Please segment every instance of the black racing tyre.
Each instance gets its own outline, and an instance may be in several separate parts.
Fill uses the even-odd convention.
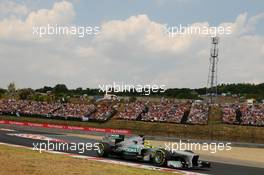
[[[201,163],[202,167],[207,168],[211,168],[211,163],[206,161],[201,161]]]
[[[164,166],[168,163],[167,162],[170,158],[171,157],[169,152],[163,149],[160,149],[156,151],[153,157],[153,164],[159,166]]]
[[[98,156],[101,157],[107,157],[109,155],[110,151],[110,145],[108,143],[102,142],[98,144],[98,150],[96,151]]]

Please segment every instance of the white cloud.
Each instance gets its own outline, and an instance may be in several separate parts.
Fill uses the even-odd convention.
[[[126,44],[128,40],[129,43],[134,42],[137,44],[133,47],[140,47],[145,50],[152,53],[160,53],[158,52],[164,53],[166,52],[175,54],[180,53],[187,50],[191,46],[193,41],[199,39],[207,37],[201,35],[197,36],[193,35],[178,35],[174,37],[169,37],[169,35],[164,34],[165,32],[166,25],[155,22],[150,20],[147,15],[139,15],[137,16],[133,16],[123,21],[119,20],[120,21],[112,21],[106,22],[102,24],[102,30],[101,34],[97,39],[98,42],[103,43],[110,43],[114,46],[117,44],[123,43]],[[190,28],[194,26],[202,26],[209,27],[209,23],[196,23],[188,27]]]
[[[45,85],[53,85],[57,83],[65,83],[71,87],[98,87],[98,84],[115,82],[140,83],[145,84],[149,83],[164,84],[168,87],[198,87],[206,85],[207,71],[209,62],[210,38],[202,35],[186,35],[169,38],[163,34],[163,29],[164,25],[152,20],[146,15],[136,15],[124,20],[119,20],[105,21],[101,26],[101,33],[98,37],[82,39],[65,37],[64,39],[55,37],[47,42],[36,42],[32,34],[32,24],[44,24],[48,23],[65,24],[70,24],[74,18],[75,14],[74,8],[70,2],[63,1],[61,2],[56,2],[51,9],[42,9],[28,13],[25,20],[17,17],[3,19],[0,23],[0,64],[1,82],[0,86],[5,86],[11,81],[17,82],[19,86],[26,87],[30,86],[35,87],[39,87]],[[263,15],[259,14],[250,18],[246,14],[240,14],[234,22],[224,22],[218,25],[223,26],[232,25],[233,35],[221,37],[220,42],[219,82],[264,82],[264,77],[263,71],[264,40],[263,36],[254,35],[254,31],[259,20],[261,20]],[[191,25],[198,25],[210,27],[209,22],[198,22]]]
[[[50,9],[42,9],[35,11],[30,12],[26,18],[27,19],[23,20],[19,17],[12,16],[4,19],[0,22],[0,38],[7,39],[14,39],[29,40],[31,41],[37,38],[32,35],[33,31],[33,26],[38,26],[50,24],[59,24],[57,25],[69,24],[72,20],[74,18],[75,14],[72,4],[66,1],[61,1],[63,2],[55,2],[52,8]]]
[[[74,18],[75,14],[73,7],[71,3],[66,1],[61,1],[63,2],[55,2],[52,8],[53,9],[41,9],[37,11],[31,12],[28,16],[26,23],[34,25],[38,25],[57,24],[68,24]]]
[[[76,56],[87,58],[91,57],[90,58],[96,55],[95,50],[93,47],[86,47],[78,46],[77,48],[76,46],[75,53],[76,51]]]
[[[0,2],[0,14],[3,15],[13,14],[14,16],[14,14],[19,15],[24,15],[28,14],[29,10],[25,5],[21,4],[11,1],[4,0]]]

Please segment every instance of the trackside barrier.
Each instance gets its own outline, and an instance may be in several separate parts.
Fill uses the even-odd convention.
[[[23,122],[14,121],[6,120],[0,120],[0,124],[6,124],[22,126],[40,127],[45,128],[61,129],[70,130],[87,131],[99,132],[115,134],[119,134],[130,135],[131,133],[131,131],[129,130],[115,129],[107,128],[100,128],[86,127],[76,126],[62,125],[52,124],[42,123],[44,124],[39,123]]]

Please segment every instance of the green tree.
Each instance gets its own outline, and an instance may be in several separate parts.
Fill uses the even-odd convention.
[[[43,88],[37,89],[36,88],[36,92],[45,93],[47,93],[49,91],[53,91],[53,88],[48,86],[44,86]]]
[[[53,88],[55,89],[53,89],[56,94],[61,94],[62,93],[63,94],[68,92],[68,89],[66,85],[62,84],[58,84]]]
[[[16,95],[16,86],[14,82],[11,82],[8,86],[7,88],[8,92],[8,96],[15,97]]]
[[[25,89],[20,89],[18,92],[19,99],[24,100],[28,100],[32,97],[33,97],[35,92],[34,91],[33,89],[27,88]]]
[[[4,96],[7,91],[5,89],[1,89],[0,87],[0,98],[2,98]]]
[[[14,93],[16,90],[16,86],[14,82],[11,82],[8,86],[7,88],[9,93]]]

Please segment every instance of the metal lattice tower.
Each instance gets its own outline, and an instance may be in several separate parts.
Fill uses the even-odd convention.
[[[209,61],[210,61],[208,77],[207,86],[206,94],[210,97],[210,103],[214,103],[217,96],[217,77],[218,59],[218,50],[219,37],[212,37],[212,47],[210,51],[210,57]]]

